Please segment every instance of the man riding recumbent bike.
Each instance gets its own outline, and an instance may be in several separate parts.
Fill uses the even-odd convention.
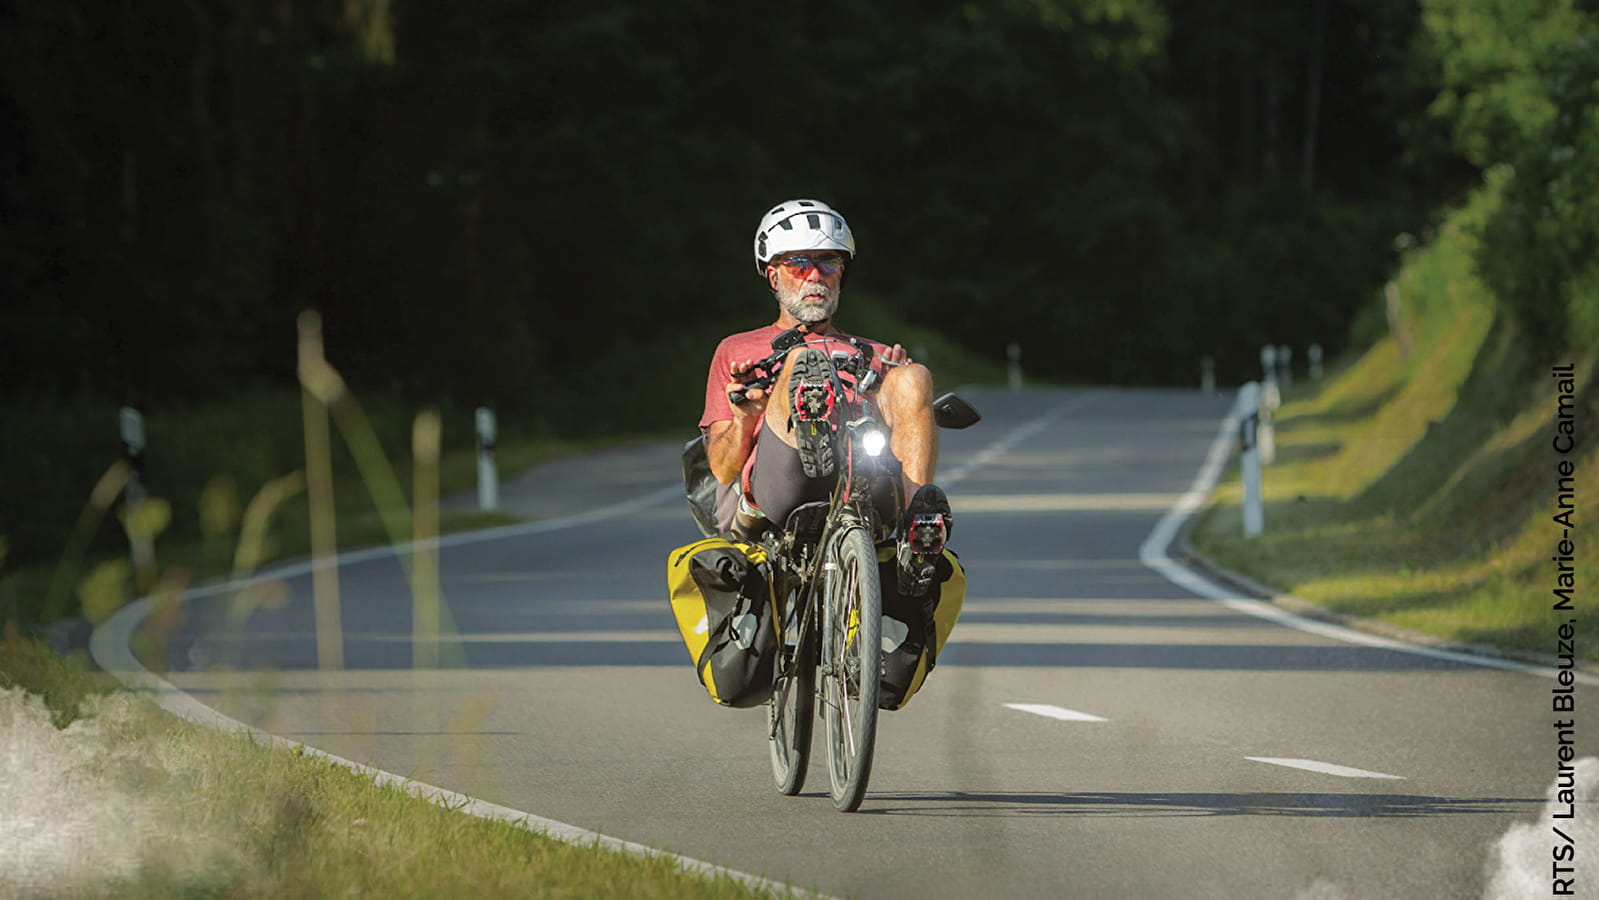
[[[771,762],[782,793],[798,794],[806,777],[814,709],[824,719],[832,798],[841,811],[858,809],[870,776],[878,708],[900,709],[922,685],[958,616],[965,589],[964,571],[946,547],[953,519],[943,492],[930,482],[936,451],[936,427],[966,428],[980,419],[975,410],[951,393],[931,400],[931,377],[901,349],[844,334],[830,327],[844,270],[856,247],[841,216],[818,201],[793,201],[769,211],[756,235],[756,261],[780,303],[777,323],[724,339],[712,362],[701,436],[686,446],[683,459],[688,502],[705,539],[673,551],[667,563],[673,613],[702,684],[717,703],[740,708],[767,704]]]

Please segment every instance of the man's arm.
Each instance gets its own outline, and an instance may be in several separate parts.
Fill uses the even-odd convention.
[[[720,484],[731,484],[739,478],[750,454],[752,428],[748,428],[745,422],[737,420],[724,420],[713,423],[707,430],[706,447],[712,473]]]
[[[764,415],[767,399],[767,391],[757,388],[747,389],[747,400],[741,404],[729,404],[733,418],[711,422],[706,429],[706,448],[711,470],[720,484],[732,484],[739,478],[753,448],[755,433]],[[729,392],[744,387],[738,377],[751,367],[752,361],[737,361],[729,364],[727,381],[724,390]]]

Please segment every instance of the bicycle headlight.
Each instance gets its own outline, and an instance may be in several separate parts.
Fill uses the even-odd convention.
[[[868,456],[875,457],[880,456],[887,443],[887,436],[883,430],[879,428],[871,427],[864,430],[861,436],[863,449]]]

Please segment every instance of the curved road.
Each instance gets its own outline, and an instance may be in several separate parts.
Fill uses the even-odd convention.
[[[1335,639],[1252,616],[1174,585],[1140,560],[1140,545],[1194,481],[1230,400],[1176,391],[1066,390],[971,395],[987,418],[968,432],[946,432],[940,469],[957,511],[956,544],[971,577],[966,609],[936,672],[908,709],[883,716],[872,786],[860,814],[836,814],[825,794],[825,766],[815,762],[803,797],[779,797],[768,774],[763,711],[715,708],[697,683],[667,611],[663,578],[666,553],[698,536],[679,497],[674,447],[635,448],[566,463],[506,487],[507,499],[544,513],[639,498],[630,508],[585,522],[472,536],[441,550],[441,582],[460,639],[442,649],[460,667],[414,671],[409,592],[392,554],[368,554],[340,568],[345,672],[319,673],[307,575],[289,574],[287,602],[229,626],[227,599],[198,600],[167,646],[168,679],[228,715],[356,761],[532,813],[827,893],[868,898],[1125,896],[1246,897],[1479,897],[1486,888],[1500,835],[1537,817],[1556,769],[1549,678]],[[1540,840],[1536,884],[1547,890],[1547,851]],[[1579,710],[1599,703],[1587,684],[1577,687]],[[266,671],[229,679],[217,666]]]

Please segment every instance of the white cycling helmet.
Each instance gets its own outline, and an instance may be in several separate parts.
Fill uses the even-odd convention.
[[[781,203],[765,214],[758,227],[754,241],[754,250],[757,272],[762,274],[772,257],[785,253],[808,250],[837,250],[853,260],[856,245],[852,232],[842,215],[825,203],[815,200],[799,199]]]

